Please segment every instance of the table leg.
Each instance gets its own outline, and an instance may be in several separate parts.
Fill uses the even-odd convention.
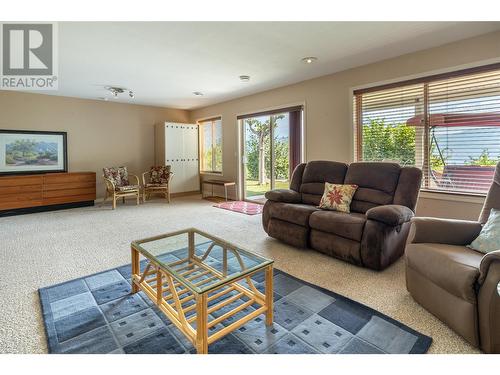
[[[271,265],[266,268],[265,273],[265,302],[267,307],[266,316],[266,325],[272,325],[273,321],[273,266]]]
[[[226,276],[227,276],[227,248],[225,247],[223,247],[223,275]]]
[[[139,275],[140,271],[140,268],[139,253],[137,250],[132,247],[131,249],[132,277],[132,281],[131,279],[132,287],[132,293],[137,293],[139,290],[139,288],[134,281],[134,277],[135,275]]]
[[[196,348],[198,354],[208,354],[208,331],[207,322],[208,318],[207,309],[207,294],[203,293],[196,296],[196,310],[197,314],[196,319]]]
[[[190,231],[188,234],[188,256],[190,262],[194,257],[195,255],[195,249],[194,232]]]
[[[162,271],[158,268],[157,267],[156,284],[156,296],[157,294],[156,303],[159,307],[160,306],[163,300],[163,278]]]
[[[227,187],[228,186],[224,185],[225,197],[226,203],[228,200],[227,191]]]

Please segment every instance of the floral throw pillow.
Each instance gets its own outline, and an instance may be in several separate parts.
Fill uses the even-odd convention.
[[[126,186],[130,185],[130,183],[128,177],[128,172],[127,167],[123,166],[117,168],[120,176],[121,182],[122,183],[118,186]]]
[[[121,186],[121,177],[118,169],[114,167],[110,167],[108,168],[103,168],[103,173],[104,177],[112,181],[115,185],[116,186]]]
[[[325,185],[325,189],[318,208],[337,211],[341,212],[350,213],[350,206],[353,196],[359,186],[351,184],[342,185],[344,184],[332,184],[327,182]]]
[[[150,172],[150,182],[154,184],[165,184],[169,183],[171,166],[167,165],[168,166],[155,166],[151,167]]]
[[[483,227],[479,235],[471,244],[466,246],[472,249],[480,252],[485,253],[491,252],[496,250],[500,250],[500,210],[491,209],[489,217],[486,223]]]

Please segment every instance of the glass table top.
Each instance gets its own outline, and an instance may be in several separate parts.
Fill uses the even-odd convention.
[[[255,272],[274,262],[224,240],[194,228],[190,228],[185,230],[132,242],[132,247],[154,262],[165,271],[186,287],[198,293],[202,293],[216,288],[233,280]],[[141,269],[145,266],[145,262],[141,261]]]

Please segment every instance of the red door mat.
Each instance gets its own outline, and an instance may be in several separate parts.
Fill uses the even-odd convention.
[[[220,208],[236,212],[243,213],[249,215],[254,215],[262,213],[263,205],[259,204],[242,201],[231,201],[229,202],[225,202],[213,205],[215,207]]]

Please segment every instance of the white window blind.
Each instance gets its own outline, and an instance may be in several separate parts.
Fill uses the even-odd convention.
[[[500,66],[488,67],[425,78],[404,83],[356,91],[354,97],[354,108],[356,159],[368,161],[396,161],[403,165],[413,165],[422,168],[424,177],[423,188],[429,190],[460,193],[483,194],[487,192],[493,178],[495,166],[500,160]]]

